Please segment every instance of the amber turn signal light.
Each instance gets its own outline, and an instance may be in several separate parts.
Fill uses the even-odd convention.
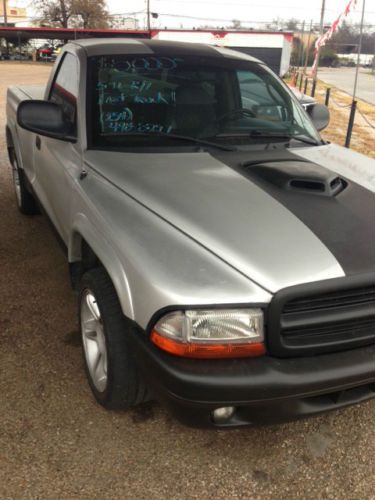
[[[154,330],[151,332],[151,341],[159,348],[171,354],[183,357],[196,358],[231,358],[256,357],[266,354],[266,351],[264,343],[228,343],[223,344],[215,343],[189,343],[177,342],[169,338],[164,337]]]

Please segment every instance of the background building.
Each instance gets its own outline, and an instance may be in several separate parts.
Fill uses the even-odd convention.
[[[7,25],[11,27],[16,26],[24,25],[28,22],[28,18],[26,8],[14,7],[6,2]],[[4,8],[3,1],[0,1],[0,25],[4,25]]]

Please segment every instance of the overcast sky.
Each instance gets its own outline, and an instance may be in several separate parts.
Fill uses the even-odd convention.
[[[321,0],[195,0],[150,0],[151,12],[156,12],[160,14],[160,18],[152,21],[155,26],[179,27],[181,23],[184,27],[191,27],[206,24],[217,26],[229,23],[233,18],[245,21],[250,21],[262,23],[271,21],[278,17],[285,19],[293,17],[310,22],[311,18],[318,23],[320,18]],[[138,12],[145,9],[147,0],[108,0],[109,9],[113,13]],[[326,22],[333,21],[344,8],[348,0],[326,0]],[[375,25],[375,0],[367,0],[366,23]],[[358,4],[355,11],[348,17],[355,22],[359,22],[362,5],[362,0],[358,0]],[[181,16],[190,16],[208,19],[189,19]],[[168,17],[161,14],[173,14],[178,17]],[[143,22],[143,14],[138,14],[139,20]]]
[[[307,23],[311,20],[318,23],[320,18],[321,0],[177,0],[150,0],[150,10],[159,14],[159,18],[152,21],[154,27],[179,27],[190,28],[202,25],[221,26],[230,24],[232,19],[240,19],[244,26],[251,26],[244,21],[252,21],[252,26],[262,28],[265,22],[269,22],[278,17],[283,19],[296,18]],[[107,0],[107,4],[111,14],[130,14],[135,13],[140,22],[140,28],[144,26],[145,20],[146,0]],[[326,0],[326,13],[325,17],[326,23],[333,21],[344,8],[348,0]],[[366,12],[365,23],[375,25],[375,0],[366,0]],[[349,16],[348,20],[359,23],[363,0],[358,0],[358,4],[354,12]],[[32,4],[32,0],[9,0],[10,5],[26,6]],[[199,17],[199,19],[190,19],[189,17]],[[173,17],[165,16],[172,13]]]

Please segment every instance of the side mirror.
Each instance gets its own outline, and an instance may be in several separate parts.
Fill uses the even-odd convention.
[[[325,105],[317,103],[309,107],[307,110],[308,113],[317,130],[320,131],[324,130],[328,126],[330,119],[330,114],[328,109]]]
[[[20,103],[17,110],[17,122],[20,127],[40,135],[58,139],[69,142],[76,142],[76,138],[73,133],[71,125],[64,120],[63,111],[60,105],[53,102],[40,100],[27,100]]]

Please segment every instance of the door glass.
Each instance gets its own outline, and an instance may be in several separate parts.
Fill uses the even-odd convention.
[[[57,103],[62,107],[65,120],[72,126],[72,133],[76,133],[76,106],[78,94],[79,70],[77,58],[67,52],[59,68],[57,76],[52,86],[50,94],[50,101]]]

